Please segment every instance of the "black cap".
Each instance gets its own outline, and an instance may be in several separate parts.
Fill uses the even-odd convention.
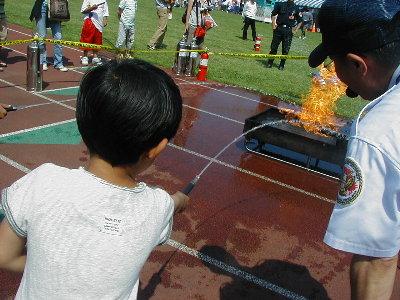
[[[400,40],[400,0],[380,0],[376,1],[366,0],[326,0],[321,7],[318,16],[318,22],[322,35],[322,43],[313,50],[309,56],[309,66],[316,67],[322,63],[329,55],[344,54],[352,52],[358,53],[379,48],[387,44]]]

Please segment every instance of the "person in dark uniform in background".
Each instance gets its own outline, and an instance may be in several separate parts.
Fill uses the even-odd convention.
[[[273,38],[272,38],[270,54],[277,54],[278,46],[282,41],[282,54],[287,55],[290,49],[293,35],[293,31],[297,23],[301,22],[300,14],[298,8],[294,3],[294,0],[289,0],[286,2],[277,2],[274,7],[271,16],[273,31]],[[283,71],[285,64],[285,59],[281,59],[278,69]],[[269,58],[267,65],[268,68],[271,68],[274,60]]]

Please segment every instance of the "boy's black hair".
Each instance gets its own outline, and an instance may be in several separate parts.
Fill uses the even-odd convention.
[[[91,154],[96,154],[114,166],[133,164],[137,162],[142,154],[154,147],[164,138],[170,139],[176,134],[182,115],[182,100],[179,89],[170,76],[158,68],[146,62],[137,59],[117,61],[112,60],[87,72],[81,82],[77,100],[76,116],[78,127],[83,139]]]

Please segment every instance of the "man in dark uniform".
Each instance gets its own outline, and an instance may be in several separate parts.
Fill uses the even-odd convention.
[[[271,43],[271,47],[270,54],[277,54],[278,46],[282,41],[282,54],[287,55],[290,49],[293,35],[293,29],[299,21],[300,24],[301,20],[299,11],[293,0],[289,0],[286,2],[277,2],[275,5],[271,15],[273,31],[273,38]],[[285,59],[281,59],[278,69],[283,71],[285,64]],[[273,63],[273,59],[269,59],[267,65],[268,68],[271,68]]]

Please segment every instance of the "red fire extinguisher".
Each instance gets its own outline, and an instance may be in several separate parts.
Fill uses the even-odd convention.
[[[254,48],[255,51],[260,51],[261,49],[261,37],[259,36],[257,36],[255,41]]]
[[[203,52],[200,58],[199,71],[197,75],[197,80],[201,81],[205,81],[207,80],[206,75],[207,77],[208,61],[209,56],[207,52]]]

